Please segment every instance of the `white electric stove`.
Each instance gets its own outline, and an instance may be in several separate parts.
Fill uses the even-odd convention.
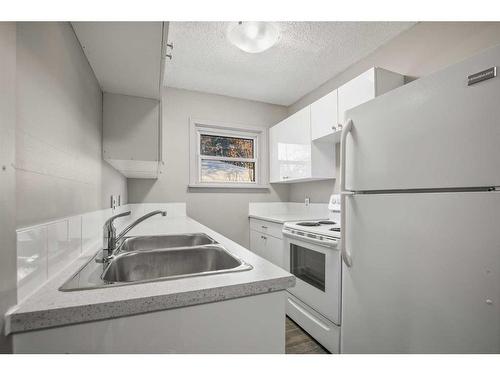
[[[329,220],[286,222],[283,227],[284,240],[284,266],[288,271],[296,276],[296,283],[295,287],[288,289],[287,308],[287,314],[327,349],[333,353],[339,353],[340,333],[341,280],[341,257],[338,248],[340,237],[340,208],[338,195],[331,195],[329,206]]]

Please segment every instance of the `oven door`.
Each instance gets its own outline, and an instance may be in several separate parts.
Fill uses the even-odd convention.
[[[287,290],[315,310],[336,324],[340,325],[341,269],[341,260],[340,253],[335,246],[324,246],[317,243],[313,243],[296,238],[285,236],[284,266],[291,273],[296,276],[296,286]]]

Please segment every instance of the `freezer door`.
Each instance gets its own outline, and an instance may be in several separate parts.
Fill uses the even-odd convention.
[[[353,127],[346,140],[346,189],[351,190],[397,190],[401,189],[500,186],[500,76],[467,87],[467,76],[494,66],[500,67],[500,46],[434,74],[417,80],[348,111],[348,115],[353,121]]]
[[[478,193],[444,193],[355,195],[347,198],[346,209],[346,248],[351,253],[352,267],[343,264],[341,340],[341,352],[346,353],[500,353],[500,193],[496,192]]]

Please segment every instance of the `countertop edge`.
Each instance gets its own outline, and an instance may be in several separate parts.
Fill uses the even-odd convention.
[[[251,214],[253,215],[248,215],[249,218],[252,218],[265,221],[272,222],[280,224],[283,224],[285,221],[269,217],[263,216],[255,215]]]
[[[316,216],[312,215],[302,215],[304,216],[297,215],[295,218],[288,220],[279,219],[275,217],[269,216],[250,214],[249,213],[248,218],[251,218],[265,221],[272,222],[279,224],[283,224],[286,222],[291,221],[312,220],[326,220],[329,218],[325,215],[322,215],[327,217],[320,217],[320,215]]]
[[[289,276],[234,285],[163,295],[159,295],[126,300],[112,301],[103,303],[21,313],[11,312],[5,315],[5,335],[58,327],[69,325],[121,317],[190,306],[221,301],[284,290],[295,285],[295,276]]]

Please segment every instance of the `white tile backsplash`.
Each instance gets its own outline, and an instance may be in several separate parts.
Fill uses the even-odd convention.
[[[132,215],[116,219],[114,223],[118,233],[134,220],[145,214],[154,210],[167,210],[167,217],[186,216],[186,203],[150,203],[146,204],[133,204],[121,206],[114,210],[106,209],[51,221],[27,228],[17,229],[17,247],[18,303],[49,279],[71,263],[82,254],[88,255],[94,253],[102,248],[103,226],[105,221],[113,215],[130,210]],[[156,216],[147,220],[157,220]]]
[[[78,215],[59,221],[51,223],[47,225],[47,242],[48,264],[48,277],[49,279],[81,255],[81,245],[82,241],[81,228],[82,216]]]
[[[20,301],[33,291],[43,284],[47,279],[47,230],[46,226],[41,226],[30,228],[25,230],[17,231],[17,299]]]
[[[143,215],[155,210],[167,210],[167,217],[173,217],[186,216],[186,204],[182,202],[177,203],[154,203],[134,204],[130,204],[129,206],[132,212],[133,218],[134,220],[138,218]],[[155,216],[150,219],[152,220],[161,218],[161,216]]]
[[[64,263],[68,261],[69,246],[68,235],[68,220],[67,219],[55,222],[54,222],[47,225],[47,243],[48,265],[48,277],[54,276]]]
[[[100,226],[102,221],[101,215],[101,211],[95,211],[81,215],[82,225],[82,253],[85,253],[93,251],[97,251],[99,246],[102,245],[99,239]]]
[[[289,202],[249,202],[249,214],[252,215],[264,215],[263,216],[271,214],[308,214],[328,217],[328,203],[310,203],[308,206],[303,203]]]
[[[82,250],[82,218],[83,214],[78,216],[70,217],[68,220],[68,234],[69,248],[77,254],[81,254]]]

